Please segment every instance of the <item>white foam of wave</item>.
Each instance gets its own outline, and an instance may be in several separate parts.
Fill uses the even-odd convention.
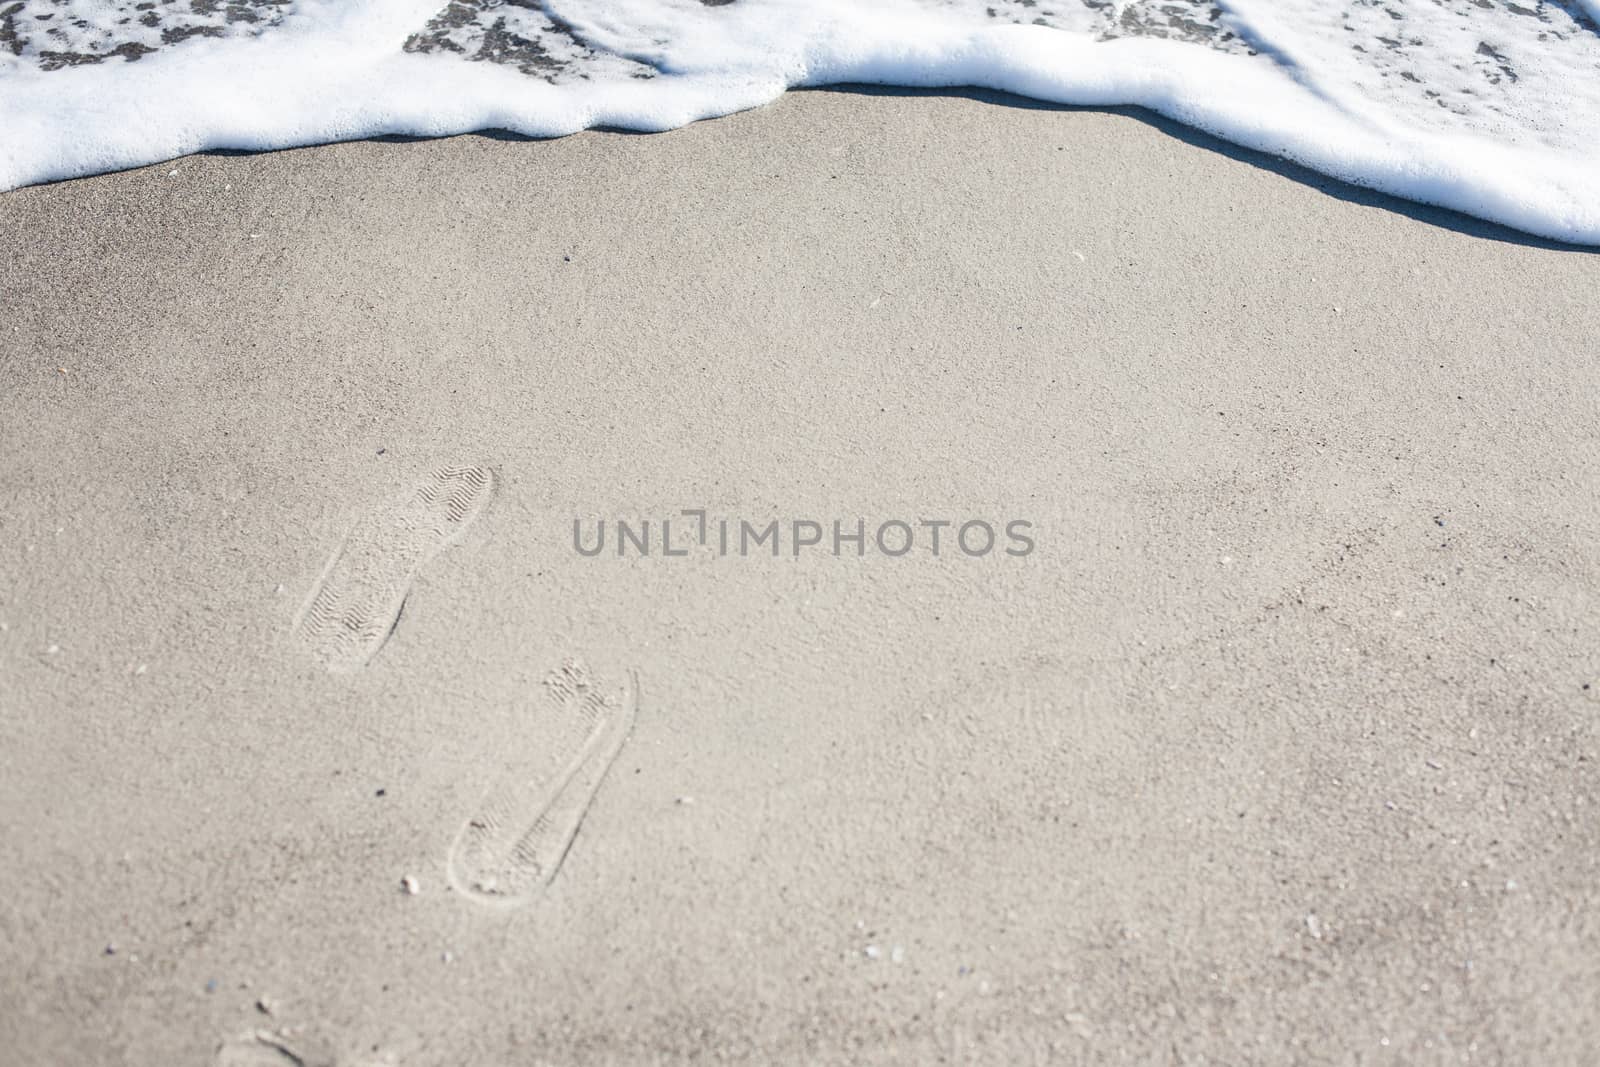
[[[1069,105],[1139,105],[1246,147],[1283,157],[1340,179],[1564,241],[1600,246],[1600,0],[1529,7],[1478,0],[1351,0],[1225,0],[1216,9],[1189,1],[1160,5],[1167,22],[1144,17],[1139,2],[1018,0],[888,0],[870,5],[837,0],[546,0],[482,0],[441,10],[441,0],[275,0],[271,20],[218,21],[167,46],[147,45],[135,62],[105,52],[129,17],[101,12],[94,36],[71,63],[44,62],[42,45],[14,40],[0,67],[0,188],[143,165],[210,148],[270,149],[383,134],[444,135],[491,127],[548,137],[599,125],[654,131],[767,103],[791,86],[865,82],[915,87],[978,86]],[[21,0],[69,12],[109,0]],[[442,24],[430,45],[418,31]]]

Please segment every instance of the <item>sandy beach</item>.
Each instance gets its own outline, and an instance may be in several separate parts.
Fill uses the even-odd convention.
[[[1600,257],[1337,184],[1147,117],[1047,107],[989,94],[819,91],[666,134],[359,142],[265,154],[222,154],[0,194],[0,1062],[29,1065],[1147,1064],[1594,1064],[1600,1030]],[[780,530],[779,553],[684,540],[697,514]],[[652,526],[650,553],[616,549],[617,519]],[[902,556],[874,539],[892,521],[917,538]],[[998,532],[991,551],[954,540],[973,521]],[[794,552],[796,521],[817,523],[819,544]],[[604,519],[612,540],[594,557],[579,551]]]

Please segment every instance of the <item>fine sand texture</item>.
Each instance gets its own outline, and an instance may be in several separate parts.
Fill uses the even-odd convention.
[[[98,1065],[1043,1064],[1595,1064],[1600,1019],[1600,258],[1327,183],[1137,115],[1078,112],[973,94],[814,92],[668,134],[358,143],[262,155],[214,155],[0,197],[0,1063]],[[857,520],[951,520],[941,555],[819,550],[719,554],[716,521]],[[674,552],[580,554],[572,526],[673,518]],[[967,557],[948,539],[971,520],[1032,522],[1033,552]]]

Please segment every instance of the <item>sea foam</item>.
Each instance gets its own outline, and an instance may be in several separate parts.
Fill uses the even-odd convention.
[[[271,149],[384,134],[444,135],[490,128],[548,137],[601,125],[653,132],[767,103],[790,87],[859,82],[915,87],[977,86],[1064,104],[1141,106],[1245,147],[1281,157],[1342,180],[1568,242],[1600,244],[1600,0],[1217,0],[1123,0],[544,0],[202,0],[0,0],[0,189],[158,162],[207,148]]]

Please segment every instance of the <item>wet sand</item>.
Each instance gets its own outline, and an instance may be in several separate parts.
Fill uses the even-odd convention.
[[[1599,258],[1328,183],[1140,117],[1036,107],[983,96],[818,92],[664,135],[357,143],[254,156],[220,155],[0,195],[0,943],[0,1058],[18,1064],[1200,1063],[1587,1063],[1600,1042],[1600,465]],[[779,556],[658,540],[689,532],[689,511],[781,529]],[[968,521],[1031,523],[1032,551],[967,555],[949,539]],[[830,541],[900,520],[919,538],[904,556]],[[615,553],[616,519],[652,523],[650,555]],[[817,522],[824,541],[793,555],[794,519]],[[592,558],[573,546],[605,519],[613,542]],[[922,521],[951,521],[936,558]]]

